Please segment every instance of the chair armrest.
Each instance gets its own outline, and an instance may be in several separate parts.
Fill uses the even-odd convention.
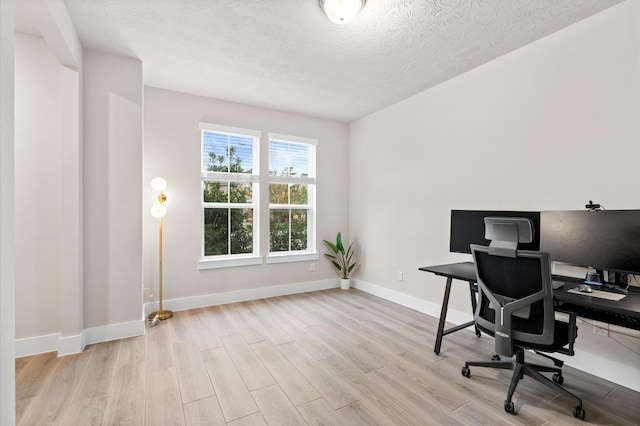
[[[568,321],[568,348],[562,348],[556,352],[571,356],[575,355],[574,349],[574,345],[577,335],[576,318],[577,320],[577,312],[573,311],[562,311],[569,316]]]

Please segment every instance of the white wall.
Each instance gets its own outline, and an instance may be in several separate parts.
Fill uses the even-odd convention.
[[[13,0],[0,1],[0,94],[0,164],[0,424],[11,425],[15,423],[15,275],[15,237],[14,214],[15,197],[14,138],[14,24],[15,4]]]
[[[61,181],[60,156],[61,134],[60,109],[60,68],[59,63],[42,38],[15,34],[15,139],[16,241],[16,305],[20,307],[16,312],[16,338],[22,338],[55,333],[60,330],[60,262],[59,258],[61,234]]]
[[[89,51],[74,55],[85,60],[76,67],[61,66],[59,57],[42,38],[17,34],[16,39],[16,168],[16,268],[17,281],[16,312],[17,356],[57,350],[59,355],[78,352],[88,344],[144,333],[142,302],[142,66],[140,61]]]
[[[350,131],[350,229],[362,252],[362,265],[356,277],[364,282],[440,306],[445,279],[417,271],[417,267],[471,259],[467,256],[448,253],[450,209],[492,209],[525,210],[580,209],[590,198],[608,208],[640,208],[640,182],[638,162],[640,155],[640,103],[639,6],[637,2],[627,1],[386,109],[352,123]],[[596,356],[606,358],[636,374],[629,379],[640,389],[638,339],[626,344],[636,348],[634,352],[609,339],[582,332],[578,346]],[[470,313],[468,289],[461,284],[454,286],[450,308]],[[404,271],[404,281],[397,281],[397,271]]]
[[[142,109],[143,94],[142,75],[142,63],[138,60],[126,58],[85,50],[83,76],[83,129],[84,149],[83,153],[84,257],[84,327],[91,328],[116,324],[138,324],[137,328],[142,332],[142,268]]]
[[[84,328],[83,271],[83,241],[82,227],[83,216],[82,177],[83,173],[82,142],[82,78],[80,70],[60,65],[60,124],[61,128],[60,163],[60,182],[61,186],[60,201],[61,210],[60,235],[60,249],[58,257],[60,264],[60,327],[61,337],[79,336]],[[83,343],[76,340],[75,344],[62,350],[63,353],[78,351],[83,347]]]
[[[39,151],[42,158],[36,164],[23,156],[18,173],[21,177],[20,193],[25,185],[42,186],[44,170],[49,170],[54,185],[48,185],[46,198],[56,197],[54,205],[48,204],[47,211],[59,206],[53,213],[56,219],[43,248],[39,248],[32,235],[39,231],[24,221],[20,233],[29,238],[19,238],[23,247],[17,258],[22,275],[27,277],[45,275],[48,279],[28,279],[21,293],[18,326],[22,331],[21,336],[47,331],[57,324],[62,338],[58,343],[58,353],[79,352],[84,346],[82,341],[83,319],[82,241],[82,83],[82,47],[63,0],[21,2],[23,19],[31,19],[33,27],[42,37],[20,45],[24,59],[19,75],[20,92],[16,102],[22,105],[19,119],[23,136],[19,144],[23,153]],[[27,202],[18,202],[21,212],[32,216],[37,209],[31,208],[38,201],[26,193],[18,197]],[[51,280],[58,280],[59,299],[48,299],[46,313],[39,312],[38,306],[52,291]],[[30,252],[35,248],[48,251],[46,262],[41,261]],[[40,321],[41,316],[51,319],[50,324]],[[21,348],[23,342],[33,343],[33,339],[21,340]],[[46,132],[47,138],[36,137]],[[54,154],[45,160],[47,152]],[[58,235],[57,241],[52,237],[54,233]],[[28,323],[30,330],[23,330]],[[29,293],[34,293],[33,302]],[[38,204],[40,212],[44,208]]]
[[[82,148],[81,97],[82,49],[63,1],[56,0],[46,3],[36,2],[25,4],[36,28],[45,37],[17,34],[15,70],[18,76],[15,81],[16,173],[16,271],[18,284],[16,330],[17,340],[16,351],[17,356],[57,349],[59,354],[79,352],[83,347],[82,214]]]
[[[347,185],[348,139],[348,128],[346,124],[275,111],[149,87],[145,87],[145,107],[144,182],[143,191],[145,202],[143,209],[144,233],[144,262],[146,301],[150,301],[150,293],[157,294],[157,221],[148,213],[154,201],[155,194],[148,183],[154,176],[163,176],[168,182],[167,191],[171,197],[167,215],[163,220],[164,238],[163,274],[164,300],[177,299],[330,279],[334,279],[336,275],[323,258],[316,261],[203,270],[197,268],[201,244],[200,136],[199,123],[204,122],[257,130],[262,131],[261,151],[266,149],[267,133],[272,132],[318,139],[317,156],[317,206],[317,231],[318,241],[335,238],[335,233],[340,230],[348,236],[348,189]],[[309,263],[316,263],[317,269],[311,273]],[[268,193],[264,184],[262,190],[264,200]],[[318,244],[318,252],[324,253],[323,245]],[[263,227],[261,236],[268,235]],[[264,237],[261,246],[266,247]],[[266,209],[261,217],[266,218]]]

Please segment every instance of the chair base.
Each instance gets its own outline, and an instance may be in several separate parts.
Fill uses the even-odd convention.
[[[515,407],[512,401],[512,397],[519,382],[525,375],[530,377],[538,382],[559,393],[563,396],[573,401],[574,405],[573,415],[577,418],[584,420],[585,415],[585,411],[582,406],[582,400],[561,386],[564,381],[561,368],[557,367],[539,365],[526,363],[524,359],[524,350],[520,350],[515,354],[515,358],[507,360],[501,360],[499,356],[494,356],[492,361],[467,361],[461,372],[464,377],[470,377],[470,366],[484,367],[514,370],[504,405],[505,411],[515,414]],[[554,373],[551,380],[540,372],[547,372]]]

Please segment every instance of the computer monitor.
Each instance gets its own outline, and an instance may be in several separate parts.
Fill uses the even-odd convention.
[[[540,250],[549,252],[553,261],[565,263],[583,267],[591,267],[599,270],[611,272],[616,274],[609,274],[608,281],[616,284],[625,286],[627,281],[626,274],[640,274],[640,210],[601,210],[599,211],[549,211],[541,212],[540,223]]]
[[[518,249],[523,250],[539,250],[540,242],[540,236],[538,231],[540,227],[540,212],[524,211],[496,211],[474,210],[451,210],[450,245],[450,252],[463,253],[471,253],[470,248],[470,244],[475,244],[489,246],[491,242],[485,238],[485,224],[484,219],[487,217],[523,217],[531,220],[533,227],[533,240],[529,243],[523,243],[519,244]]]

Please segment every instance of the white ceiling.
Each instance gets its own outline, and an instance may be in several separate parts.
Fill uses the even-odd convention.
[[[355,21],[347,25],[337,25],[329,21],[320,9],[317,0],[64,0],[84,47],[142,59],[145,85],[158,87],[285,111],[348,122],[393,104],[616,4],[622,0],[370,0]],[[29,24],[16,22],[18,29]]]

